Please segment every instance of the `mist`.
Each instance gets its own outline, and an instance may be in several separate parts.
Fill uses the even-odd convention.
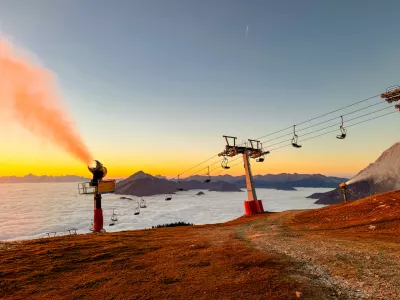
[[[33,134],[46,140],[57,146],[72,156],[86,164],[92,162],[92,157],[82,138],[74,126],[63,104],[54,76],[49,70],[35,62],[24,53],[22,49],[17,47],[4,37],[0,36],[0,110],[10,110],[12,116],[10,121],[3,120],[3,122],[17,122]]]

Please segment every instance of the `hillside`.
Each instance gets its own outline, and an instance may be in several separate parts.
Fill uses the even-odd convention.
[[[400,142],[395,144],[383,152],[376,161],[368,166],[351,179],[347,181],[349,192],[348,196],[350,200],[358,199],[370,195],[400,189]],[[318,199],[315,203],[318,204],[330,204],[342,202],[343,198],[340,193],[337,187],[335,190],[325,193],[311,195],[309,198]]]
[[[374,196],[366,199],[333,205],[315,210],[290,211],[245,217],[223,224],[167,228],[100,234],[89,234],[0,244],[0,259],[2,266],[0,273],[0,298],[6,299],[169,299],[296,299],[298,294],[302,299],[400,299],[400,262],[398,258],[400,247],[400,191]]]

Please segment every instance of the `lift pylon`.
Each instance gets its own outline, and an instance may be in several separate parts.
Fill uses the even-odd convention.
[[[222,156],[226,159],[227,156],[231,157],[242,154],[243,158],[246,177],[246,185],[248,197],[248,200],[244,202],[245,211],[246,215],[250,215],[264,212],[262,201],[257,199],[257,197],[254,185],[253,178],[251,170],[250,158],[258,158],[270,152],[263,152],[260,141],[248,139],[250,147],[244,146],[237,146],[236,141],[237,137],[227,136],[224,135],[226,142],[225,150],[218,154],[218,156]]]

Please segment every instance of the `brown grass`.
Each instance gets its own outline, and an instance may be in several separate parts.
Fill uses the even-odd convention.
[[[254,246],[254,241],[262,241],[264,232],[269,231],[269,238],[283,239],[282,243],[289,238],[295,243],[297,236],[306,234],[312,239],[321,232],[335,236],[341,235],[351,241],[354,235],[379,240],[385,239],[398,244],[400,208],[399,204],[400,192],[395,192],[312,211],[301,211],[290,214],[266,214],[241,218],[224,224],[184,227],[165,228],[115,233],[66,236],[0,245],[0,299],[214,299],[295,299],[297,290],[307,299],[330,299],[332,291],[308,279],[302,272],[304,262],[294,259],[288,255]],[[280,225],[264,225],[282,218],[282,227],[287,231],[279,231]],[[300,252],[305,237],[297,247]],[[376,229],[367,229],[373,223]]]
[[[263,299],[292,299],[296,289],[308,290],[299,282],[295,282],[287,277],[292,263],[288,260],[279,256],[258,251],[248,247],[242,241],[235,239],[231,233],[233,226],[213,225],[212,233],[206,226],[193,227],[157,229],[98,235],[83,235],[28,241],[13,249],[0,251],[1,268],[0,279],[0,299],[37,299],[41,298],[54,299],[161,299],[165,298],[184,299],[192,298],[207,299],[230,299],[234,298]]]
[[[291,224],[293,229],[297,229],[321,231],[334,231],[333,234],[346,235],[352,235],[356,236],[362,234],[363,237],[372,237],[376,239],[389,240],[395,242],[399,242],[400,230],[400,191],[393,191],[350,202],[337,204],[325,207],[317,210],[307,211],[297,214],[292,220]]]

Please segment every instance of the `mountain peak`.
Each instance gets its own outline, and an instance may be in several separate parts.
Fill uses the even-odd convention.
[[[389,148],[382,153],[376,161],[372,163],[360,172],[348,182],[353,183],[364,180],[372,180],[375,184],[389,180],[393,180],[397,181],[400,180],[400,142],[397,142]],[[400,187],[397,184],[396,188]]]
[[[128,179],[135,180],[143,179],[148,178],[153,178],[153,176],[144,172],[144,171],[141,170],[137,172],[130,176]]]

